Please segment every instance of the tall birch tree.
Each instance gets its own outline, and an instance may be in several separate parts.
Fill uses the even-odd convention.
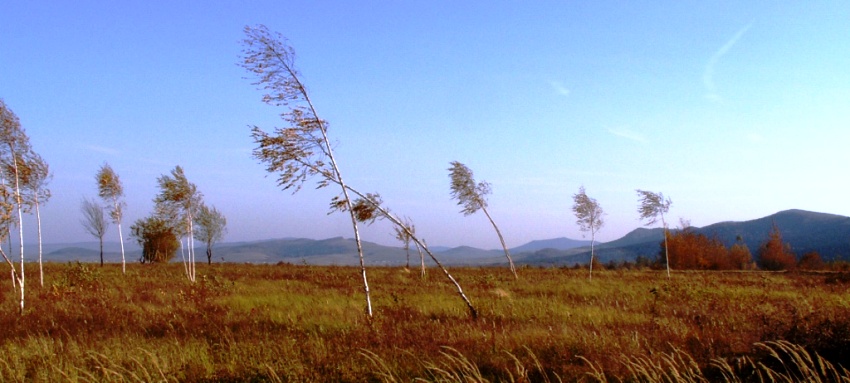
[[[3,165],[3,178],[10,180],[13,187],[12,196],[19,234],[20,246],[20,271],[17,276],[17,280],[20,290],[20,312],[23,313],[25,302],[24,242],[23,215],[24,204],[22,193],[20,169],[26,154],[31,153],[31,148],[28,137],[20,124],[19,118],[6,105],[4,101],[0,98],[0,161]]]
[[[194,219],[202,203],[202,195],[197,189],[196,185],[188,181],[182,167],[177,166],[171,171],[171,175],[162,175],[157,179],[160,190],[160,194],[155,197],[154,202],[156,204],[157,216],[165,217],[174,223],[173,227],[179,230],[180,237],[185,237],[186,241],[185,249],[189,259],[183,258],[184,268],[188,279],[192,282],[196,281],[194,243]],[[181,248],[184,242],[181,240]]]
[[[108,213],[113,223],[117,224],[122,261],[122,273],[126,274],[126,262],[123,238],[122,222],[123,214],[126,203],[123,199],[124,195],[123,186],[119,176],[108,163],[104,163],[97,172],[95,177],[98,188],[98,196],[110,205]]]
[[[86,231],[99,240],[100,258],[100,265],[104,266],[103,239],[109,224],[106,219],[103,206],[85,197],[81,203],[81,211],[83,214],[83,219],[80,221]]]
[[[21,173],[23,186],[27,191],[27,197],[35,208],[36,219],[37,223],[38,249],[39,278],[40,284],[43,288],[44,283],[43,262],[42,263],[43,253],[42,228],[41,221],[40,206],[47,202],[52,195],[50,190],[46,186],[52,178],[47,162],[39,155],[33,152],[25,163],[24,169]]]
[[[604,212],[597,200],[586,195],[584,186],[581,186],[578,193],[573,195],[574,203],[572,209],[576,217],[576,223],[582,232],[589,232],[591,237],[591,245],[590,268],[589,279],[592,280],[592,276],[594,255],[594,248],[595,234],[604,224],[603,216]]]
[[[503,235],[487,210],[488,204],[486,196],[492,192],[491,185],[484,180],[476,184],[472,170],[465,165],[457,161],[452,161],[449,169],[451,182],[451,194],[453,199],[457,200],[457,204],[463,207],[461,211],[465,216],[471,215],[480,210],[484,213],[494,228],[500,241],[509,263],[511,271],[517,280],[518,276],[514,263],[504,240]]]
[[[667,239],[668,235],[668,228],[664,216],[668,211],[673,201],[669,198],[665,198],[663,194],[637,189],[639,200],[638,212],[640,216],[640,220],[645,221],[646,226],[654,225],[660,217],[664,231],[665,257],[667,276],[670,279],[670,267],[668,245]]]
[[[256,27],[244,27],[246,37],[243,41],[243,49],[240,65],[256,78],[253,84],[265,92],[261,100],[269,105],[285,108],[280,115],[285,127],[277,127],[270,134],[257,126],[251,126],[252,137],[257,145],[253,153],[255,158],[266,164],[266,171],[278,174],[278,184],[282,189],[297,192],[310,177],[319,177],[318,189],[334,184],[340,188],[340,195],[331,200],[331,209],[348,212],[357,248],[365,296],[367,316],[372,317],[371,298],[358,222],[371,219],[369,210],[380,212],[381,216],[389,219],[396,225],[402,225],[401,221],[366,195],[359,193],[344,182],[329,139],[327,122],[320,118],[295,66],[295,53],[285,36],[269,31],[267,27],[260,25]],[[455,285],[475,317],[477,313],[456,282],[443,267],[444,272]],[[354,203],[351,194],[357,194],[361,200],[360,206]]]

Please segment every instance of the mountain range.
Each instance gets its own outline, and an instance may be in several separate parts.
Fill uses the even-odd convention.
[[[722,222],[699,228],[692,228],[697,232],[718,239],[728,246],[741,239],[749,248],[754,256],[761,243],[766,240],[773,225],[777,226],[794,253],[798,256],[815,250],[826,260],[850,260],[850,217],[799,210],[787,210],[763,218],[740,222]],[[322,265],[359,265],[355,242],[351,239],[337,237],[319,240],[299,238],[288,238],[246,242],[233,242],[218,244],[214,249],[214,262],[276,263],[280,262]],[[515,263],[538,266],[567,266],[589,262],[590,241],[556,238],[544,240],[535,240],[510,250]],[[601,262],[633,261],[640,256],[652,259],[658,256],[663,238],[663,228],[637,228],[617,240],[596,244],[595,253]],[[447,265],[498,266],[507,264],[503,250],[487,250],[464,246],[451,248],[435,247],[432,250],[441,262]],[[45,261],[62,262],[76,261],[87,262],[99,262],[98,242],[45,245],[44,256]],[[401,248],[364,242],[363,247],[367,264],[378,266],[399,266],[408,263],[406,252]],[[104,257],[107,262],[120,262],[119,243],[104,243]],[[141,249],[134,243],[126,246],[127,262],[134,262],[141,257]],[[413,267],[419,263],[419,255],[414,245],[410,251],[410,263]],[[206,261],[203,249],[198,249],[198,262]],[[433,265],[426,253],[426,264]]]

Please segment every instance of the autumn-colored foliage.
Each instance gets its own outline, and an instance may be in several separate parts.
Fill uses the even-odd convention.
[[[750,269],[752,264],[752,258],[748,248],[742,244],[736,244],[728,249],[718,238],[711,238],[698,232],[689,227],[676,231],[666,231],[670,263],[670,267],[675,270],[737,270]],[[661,255],[662,259],[664,255],[664,245],[662,241]]]
[[[800,259],[796,267],[801,270],[821,270],[826,268],[826,264],[821,257],[818,252],[812,251],[803,255]]]
[[[777,226],[774,225],[765,242],[760,247],[758,251],[758,265],[761,269],[770,271],[793,270],[797,263],[795,255],[791,252],[790,245],[785,243]]]

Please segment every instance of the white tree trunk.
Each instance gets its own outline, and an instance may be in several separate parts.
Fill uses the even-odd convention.
[[[518,275],[513,261],[502,235],[496,224],[485,207],[482,206],[481,210],[483,211],[490,222],[494,228],[497,234],[506,256],[509,262],[511,272],[512,272],[516,279],[518,279]]]
[[[42,258],[43,249],[42,244],[42,231],[40,217],[40,211],[38,197],[38,191],[36,191],[35,196],[36,212],[37,224],[38,228],[37,232],[38,236],[38,244],[39,248],[38,255],[39,270],[40,282],[40,286],[43,287],[44,285],[44,278]]]
[[[121,249],[122,259],[122,274],[126,274],[126,270],[125,251],[123,241],[123,236],[121,226],[121,222],[122,221],[118,220],[118,224],[119,240]]]
[[[21,313],[23,313],[25,301],[24,300],[25,281],[24,258],[24,241],[22,211],[22,200],[20,190],[20,180],[17,162],[17,157],[12,149],[13,160],[15,175],[15,191],[17,203],[17,207],[20,243],[20,255],[21,259],[20,266],[20,275],[19,279],[20,287],[20,307]]]

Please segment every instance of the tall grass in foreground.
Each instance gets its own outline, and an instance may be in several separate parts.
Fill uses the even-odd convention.
[[[481,318],[470,321],[464,306],[442,280],[426,280],[397,268],[373,268],[375,318],[367,321],[361,302],[358,275],[356,268],[283,265],[198,265],[196,284],[183,279],[181,265],[129,265],[123,277],[120,265],[52,264],[45,265],[45,287],[31,289],[28,309],[19,316],[15,292],[0,285],[0,381],[19,382],[243,382],[503,381],[564,382],[670,381],[690,376],[696,381],[788,381],[817,377],[825,381],[846,381],[850,356],[850,300],[846,292],[849,279],[826,274],[726,273],[674,273],[669,281],[662,272],[600,270],[590,284],[585,270],[526,268],[519,282],[502,270],[467,268],[453,270],[480,308]]]

